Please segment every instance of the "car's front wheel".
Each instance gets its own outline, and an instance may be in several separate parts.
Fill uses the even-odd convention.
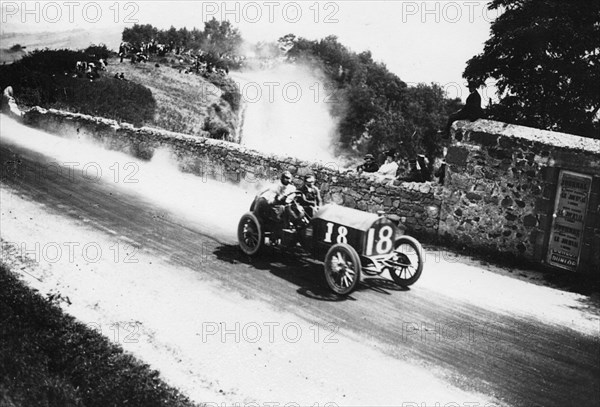
[[[354,248],[347,244],[340,243],[332,246],[327,253],[324,261],[325,277],[330,288],[336,293],[342,295],[346,295],[352,292],[356,287],[360,281],[361,267],[360,257]]]
[[[252,256],[257,255],[264,245],[264,232],[258,219],[253,213],[250,212],[243,215],[238,225],[238,240],[241,250],[246,254]]]
[[[395,243],[395,249],[391,256],[386,262],[389,266],[388,269],[393,280],[400,286],[405,287],[412,285],[420,278],[423,268],[423,264],[424,258],[422,246],[417,240],[409,236],[401,236]]]

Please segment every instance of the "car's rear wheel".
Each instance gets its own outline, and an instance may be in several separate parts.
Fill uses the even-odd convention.
[[[249,212],[243,215],[238,225],[238,240],[241,250],[246,254],[252,256],[258,254],[264,245],[264,233],[262,228],[258,219],[254,214]]]
[[[395,241],[395,249],[391,256],[386,262],[391,278],[399,285],[405,287],[412,285],[418,280],[422,272],[424,259],[422,246],[417,240],[409,236],[402,236]]]
[[[361,265],[359,256],[355,249],[350,245],[341,243],[333,245],[327,253],[324,262],[324,267],[326,280],[330,288],[336,293],[342,295],[346,295],[352,292],[356,287],[360,281]]]

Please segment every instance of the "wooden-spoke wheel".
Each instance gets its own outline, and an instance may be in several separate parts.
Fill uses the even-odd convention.
[[[409,236],[401,236],[395,243],[395,248],[390,258],[385,261],[391,277],[398,285],[405,287],[412,285],[418,280],[422,272],[423,266],[423,250],[421,244],[415,239]]]
[[[238,227],[238,240],[241,250],[246,254],[252,256],[258,253],[264,245],[264,232],[257,217],[253,213],[249,212],[249,213],[244,214],[240,220]]]
[[[324,265],[326,279],[329,286],[335,293],[342,295],[346,295],[352,292],[356,287],[360,280],[361,266],[359,255],[354,248],[347,244],[335,244],[329,250],[325,258]]]

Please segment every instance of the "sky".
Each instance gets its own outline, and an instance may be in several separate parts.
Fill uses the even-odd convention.
[[[62,1],[39,2],[1,1],[1,33],[3,38],[2,47],[10,46],[7,34],[13,32],[19,33],[83,29],[90,33],[91,38],[106,36],[111,39],[107,45],[116,49],[119,34],[123,28],[135,24],[150,24],[166,30],[171,26],[203,29],[204,22],[214,17],[218,20],[228,20],[239,29],[244,39],[251,42],[276,40],[289,32],[310,39],[318,39],[335,34],[341,43],[356,52],[370,50],[375,60],[383,63],[408,84],[436,82],[446,89],[449,97],[459,97],[464,101],[468,94],[462,75],[467,60],[483,51],[484,42],[489,38],[490,23],[497,17],[497,12],[486,10],[487,1],[290,1],[105,1],[96,2]],[[488,93],[493,93],[491,88],[482,90],[484,104]]]

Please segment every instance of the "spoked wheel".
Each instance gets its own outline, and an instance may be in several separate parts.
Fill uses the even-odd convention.
[[[249,212],[249,213],[244,214],[240,220],[238,227],[238,240],[241,250],[246,254],[252,256],[258,253],[264,245],[264,232],[257,217],[253,213]]]
[[[395,243],[395,248],[390,258],[385,261],[386,265],[393,280],[399,285],[405,287],[412,285],[418,280],[422,272],[423,266],[423,250],[421,244],[415,239],[409,236],[401,236]]]
[[[354,248],[347,244],[335,244],[328,251],[324,261],[324,269],[327,282],[330,288],[336,293],[342,295],[346,295],[352,292],[356,287],[360,280],[361,266],[359,255]]]

